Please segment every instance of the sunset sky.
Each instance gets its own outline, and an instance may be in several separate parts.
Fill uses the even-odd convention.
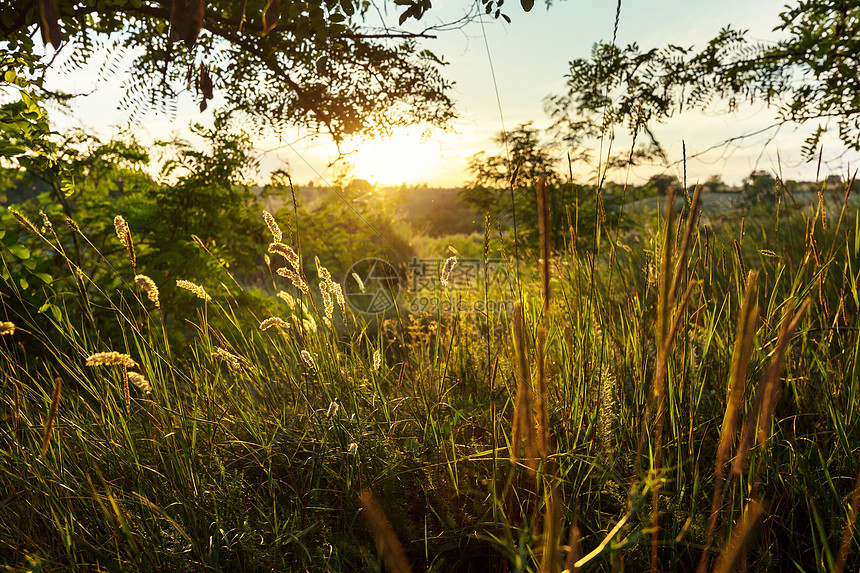
[[[587,56],[594,42],[611,39],[616,2],[572,0],[556,1],[548,11],[541,2],[529,13],[524,13],[515,0],[504,5],[513,21],[509,24],[486,17],[457,30],[440,33],[438,39],[426,41],[425,45],[449,62],[443,71],[455,84],[453,95],[460,113],[451,132],[432,131],[428,137],[420,127],[399,132],[391,141],[354,142],[346,148],[355,151],[348,159],[356,165],[354,175],[380,184],[421,183],[442,187],[460,187],[466,178],[467,158],[481,150],[497,152],[491,138],[505,126],[508,130],[528,120],[543,128],[548,124],[542,103],[549,94],[562,93],[569,60]],[[784,5],[782,1],[726,0],[720,3],[677,0],[635,0],[622,3],[618,44],[636,43],[645,48],[674,44],[699,47],[726,25],[750,30],[753,37],[764,40],[776,38],[772,30]],[[713,150],[687,163],[688,178],[692,183],[718,173],[729,183],[737,183],[753,169],[777,170],[777,148],[785,178],[814,179],[816,167],[800,161],[800,145],[814,126],[796,127],[785,127],[766,148],[771,132],[747,140],[739,147]],[[732,115],[685,113],[656,131],[673,161],[680,160],[683,140],[689,157],[735,135],[760,129],[773,122],[773,110],[751,105]],[[262,134],[254,145],[261,156],[261,171],[253,177],[263,182],[271,171],[288,165],[295,182],[334,180],[339,167],[329,165],[337,156],[333,145],[323,137],[310,139],[297,129],[278,134]],[[119,81],[97,81],[96,65],[79,73],[51,76],[55,85],[74,92],[94,92],[75,101],[70,115],[52,114],[58,130],[78,125],[108,136],[128,120],[127,112],[115,109],[121,94]],[[200,115],[192,98],[181,99],[175,119],[152,112],[132,130],[145,142],[174,135],[187,136],[190,122],[211,122],[211,110]],[[416,31],[434,23],[455,20],[468,9],[463,0],[438,0],[422,22],[410,22],[406,27]],[[856,153],[837,158],[843,150],[832,140],[825,141],[826,172],[844,172],[847,163],[858,164]],[[630,175],[631,182],[640,182],[656,172],[680,173],[680,166],[637,167]],[[584,166],[576,176],[585,181],[590,175]],[[496,83],[488,60],[488,45]],[[397,17],[390,4],[392,20]],[[497,86],[502,114],[496,97]],[[623,173],[613,178],[623,181]]]

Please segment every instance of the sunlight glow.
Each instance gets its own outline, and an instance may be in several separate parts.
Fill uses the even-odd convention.
[[[448,141],[452,135],[435,131],[428,134],[421,126],[412,126],[407,128],[397,128],[390,137],[383,137],[356,142],[355,151],[346,158],[354,167],[354,177],[383,185],[413,184],[430,181],[445,164],[445,149],[454,146]]]

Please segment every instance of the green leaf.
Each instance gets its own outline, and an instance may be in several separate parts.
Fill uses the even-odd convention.
[[[23,277],[19,279],[19,283],[21,287],[21,289],[25,291],[29,289],[29,284],[26,278]]]
[[[10,252],[15,256],[20,259],[24,260],[30,258],[30,253],[28,249],[24,245],[20,244],[14,244],[7,247]]]
[[[49,283],[53,282],[53,278],[50,274],[44,273],[33,273],[33,275],[42,281],[46,284],[51,284]]]

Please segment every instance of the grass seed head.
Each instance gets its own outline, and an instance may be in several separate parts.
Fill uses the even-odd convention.
[[[268,329],[273,327],[277,327],[280,329],[285,330],[290,327],[289,323],[278,317],[270,317],[261,322],[259,326],[260,330],[264,331]]]
[[[216,347],[212,354],[212,356],[216,357],[227,363],[231,370],[240,370],[242,366],[241,359],[237,356],[220,347]]]
[[[300,259],[298,254],[288,245],[276,241],[271,244],[268,249],[268,252],[274,254],[280,254],[292,267],[295,272],[298,272],[300,267]]]
[[[212,300],[211,298],[202,287],[196,284],[186,280],[176,280],[176,286],[183,289],[187,290],[195,294],[199,298],[204,300],[208,302]]]
[[[457,256],[450,256],[445,262],[442,269],[440,277],[441,283],[443,288],[447,288],[449,283],[450,275],[457,262]]]
[[[153,302],[157,308],[160,308],[159,291],[155,283],[152,279],[145,275],[140,274],[140,275],[135,276],[135,283],[146,292],[148,299]]]
[[[118,365],[128,368],[139,368],[138,364],[128,355],[114,351],[109,351],[92,354],[86,360],[86,365],[91,367],[98,366]]]
[[[311,354],[306,350],[301,350],[300,354],[302,358],[307,365],[311,370],[316,371],[317,369],[315,362]]]
[[[278,291],[277,296],[285,301],[291,310],[295,310],[296,302],[294,298],[288,293],[284,291]]]
[[[0,336],[5,335],[11,335],[15,333],[16,327],[14,323],[7,321],[2,321],[0,324]]]
[[[138,388],[145,394],[150,394],[152,390],[150,385],[147,379],[142,374],[132,371],[128,371],[128,377],[129,381]]]
[[[264,210],[262,213],[263,218],[273,236],[275,243],[280,243],[282,239],[282,233],[274,218],[270,212]]]

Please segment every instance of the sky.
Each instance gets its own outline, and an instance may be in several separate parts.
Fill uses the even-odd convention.
[[[486,17],[458,29],[439,33],[437,39],[425,41],[424,46],[449,62],[442,71],[455,84],[451,93],[459,112],[451,131],[432,130],[428,136],[420,126],[398,132],[392,139],[347,144],[353,175],[381,185],[426,184],[431,187],[460,187],[468,178],[468,158],[478,151],[500,152],[492,138],[504,128],[508,130],[530,120],[540,129],[550,124],[543,109],[546,96],[564,92],[564,78],[572,59],[588,56],[594,42],[611,40],[617,3],[610,0],[556,0],[549,9],[539,2],[529,14],[522,11],[517,0],[504,4],[512,24]],[[738,183],[753,170],[780,171],[786,179],[814,179],[816,166],[800,160],[801,143],[815,126],[783,127],[778,136],[768,143],[772,132],[745,140],[740,146],[704,151],[729,138],[771,125],[775,112],[759,105],[743,107],[734,114],[686,112],[655,130],[669,155],[670,165],[643,166],[610,178],[639,184],[657,172],[682,177],[682,141],[690,158],[687,164],[687,182],[703,181],[718,173],[727,183]],[[683,0],[622,0],[617,44],[637,43],[642,49],[668,45],[701,46],[726,25],[748,30],[754,39],[771,40],[785,2],[768,0],[724,0],[719,3]],[[311,138],[298,129],[261,135],[255,142],[261,169],[251,177],[263,183],[273,170],[287,168],[296,182],[323,184],[334,181],[344,168],[332,162],[338,157],[335,147],[325,136]],[[99,81],[98,63],[71,74],[54,74],[49,80],[61,89],[92,94],[75,99],[70,114],[52,117],[57,128],[81,127],[108,136],[129,120],[127,112],[116,109],[122,81]],[[175,136],[188,137],[191,122],[211,123],[211,109],[201,114],[190,96],[179,102],[175,117],[151,112],[132,128],[143,143]],[[437,0],[421,22],[409,22],[405,28],[418,31],[429,25],[458,19],[470,6],[461,0]],[[834,139],[825,140],[825,172],[844,173],[848,163],[858,164],[858,154],[846,154]],[[575,176],[585,183],[592,176],[584,165]],[[390,5],[390,16],[399,13]]]

